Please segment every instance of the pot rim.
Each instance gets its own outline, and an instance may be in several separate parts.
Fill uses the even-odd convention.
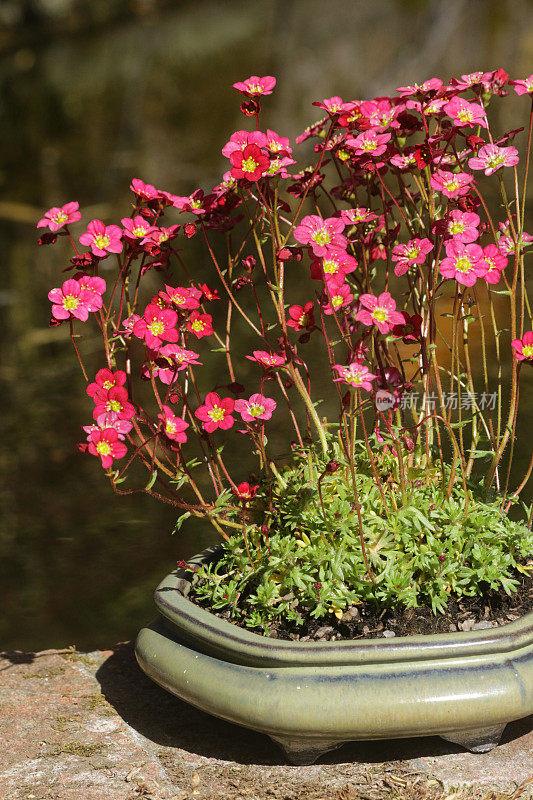
[[[533,644],[533,610],[517,620],[494,628],[474,631],[433,634],[419,634],[385,639],[343,640],[332,642],[299,642],[271,639],[221,619],[207,610],[193,603],[187,596],[191,587],[189,578],[190,570],[179,568],[165,577],[154,593],[155,604],[160,612],[186,640],[192,640],[208,654],[216,654],[233,663],[281,666],[293,666],[297,664],[337,666],[358,663],[370,664],[406,661],[412,662],[446,658],[464,658],[468,656],[485,656],[489,653],[510,653]],[[190,566],[205,564],[217,557],[221,550],[220,544],[201,552],[187,561]]]

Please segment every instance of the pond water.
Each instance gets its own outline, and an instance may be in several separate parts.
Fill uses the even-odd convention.
[[[251,74],[275,74],[279,88],[269,104],[268,125],[292,137],[317,117],[311,100],[339,93],[348,97],[371,96],[437,73],[445,76],[503,65],[516,76],[530,74],[531,39],[526,35],[532,7],[527,2],[487,2],[482,21],[471,3],[400,2],[376,0],[372,3],[307,0],[207,2],[101,2],[30,0],[24,3],[6,2],[0,12],[0,240],[3,281],[0,287],[1,472],[0,583],[2,590],[0,648],[101,647],[129,638],[152,616],[151,590],[178,559],[185,558],[214,541],[210,529],[194,521],[173,537],[174,512],[146,497],[115,498],[92,459],[81,456],[74,447],[88,413],[83,381],[72,357],[65,328],[48,328],[48,289],[58,283],[68,255],[61,247],[36,248],[35,222],[48,207],[77,199],[89,217],[115,220],[129,213],[129,181],[135,176],[182,195],[217,182],[225,165],[219,148],[242,123],[232,83]],[[529,460],[533,414],[525,406],[516,447],[519,463]],[[100,368],[96,340],[83,344],[90,368]],[[197,260],[196,278],[211,281],[208,262]],[[502,117],[502,127],[517,127],[520,123]]]

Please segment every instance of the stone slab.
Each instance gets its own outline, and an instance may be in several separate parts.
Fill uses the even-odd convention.
[[[533,717],[508,725],[501,744],[489,753],[476,755],[434,737],[382,742],[350,743],[308,767],[286,766],[281,751],[265,736],[213,718],[181,702],[149,681],[137,666],[131,642],[107,650],[84,654],[71,650],[0,654],[0,796],[0,800],[190,800],[243,800],[378,800],[389,799],[514,800],[533,798]]]

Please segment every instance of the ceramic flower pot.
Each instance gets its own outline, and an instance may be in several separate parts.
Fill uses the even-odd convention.
[[[497,745],[506,723],[533,713],[533,613],[496,629],[371,640],[301,643],[269,639],[233,625],[196,606],[187,597],[190,586],[186,571],[178,570],[165,578],[154,593],[160,617],[152,626],[142,629],[135,644],[139,665],[154,681],[187,702],[211,714],[266,734],[283,747],[289,760],[298,764],[313,763],[321,754],[351,740],[371,740],[436,734],[475,752],[484,752]],[[190,561],[198,565],[217,556],[218,548],[210,548]]]

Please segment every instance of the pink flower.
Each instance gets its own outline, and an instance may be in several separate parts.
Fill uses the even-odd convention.
[[[385,152],[387,145],[386,143],[391,139],[391,133],[383,133],[377,128],[372,128],[363,132],[356,137],[350,137],[344,142],[347,147],[353,148],[355,155],[362,155],[379,156]]]
[[[190,212],[196,215],[203,215],[210,208],[214,195],[210,195],[204,196],[203,190],[198,189],[188,196],[176,196],[173,200],[173,206],[181,212]]]
[[[155,227],[153,231],[144,239],[141,241],[141,245],[152,243],[158,246],[162,245],[166,242],[176,237],[181,226],[178,224],[167,227]]]
[[[367,293],[360,296],[359,301],[361,307],[356,316],[356,320],[367,326],[376,325],[379,331],[383,334],[388,334],[395,325],[404,323],[404,318],[402,313],[395,311],[397,305],[389,292],[384,292],[377,296]]]
[[[437,91],[443,85],[443,81],[438,78],[431,78],[420,84],[416,84],[397,87],[396,91],[399,92],[401,97],[411,96],[417,94],[425,94],[431,91]]]
[[[102,390],[106,391],[112,388],[122,386],[126,383],[127,377],[125,372],[121,370],[118,370],[114,372],[106,368],[103,368],[98,371],[95,377],[95,381],[89,384],[86,389],[86,392],[89,396],[94,397],[96,393]]]
[[[394,326],[392,332],[394,336],[401,337],[404,343],[415,342],[419,342],[421,335],[422,318],[419,314],[411,315],[405,312],[401,312],[404,319],[402,323]]]
[[[242,82],[233,83],[233,88],[237,89],[242,94],[253,99],[259,96],[271,95],[276,83],[276,78],[272,76],[267,76],[261,77],[253,75]]]
[[[277,405],[274,400],[266,397],[259,393],[255,393],[248,400],[238,399],[235,403],[235,410],[240,414],[244,422],[253,422],[261,420],[265,421],[270,419]]]
[[[229,158],[233,152],[239,151],[243,151],[248,145],[253,144],[260,148],[267,147],[267,136],[263,133],[259,131],[253,131],[251,132],[243,130],[234,132],[222,150],[224,156]]]
[[[463,212],[457,209],[451,211],[447,228],[447,233],[455,238],[459,241],[466,244],[473,242],[479,237],[478,227],[480,223],[480,218],[477,214],[469,212]]]
[[[208,314],[201,314],[197,311],[193,311],[186,325],[187,330],[197,337],[198,339],[213,334],[212,320],[212,316]]]
[[[283,366],[286,362],[286,358],[278,354],[269,353],[265,351],[254,350],[252,356],[246,356],[247,359],[255,361],[266,369]]]
[[[93,304],[94,300],[93,294],[82,287],[80,281],[73,279],[69,279],[64,282],[61,288],[54,288],[48,293],[48,297],[52,303],[52,316],[58,320],[65,320],[73,317],[83,321],[87,321],[90,309],[89,306]]]
[[[481,263],[486,270],[486,273],[482,276],[489,284],[495,284],[499,282],[501,276],[501,272],[507,267],[508,259],[503,255],[495,244],[490,244],[483,248],[483,255]]]
[[[492,144],[486,144],[479,149],[477,156],[469,159],[468,164],[471,169],[478,170],[484,170],[486,175],[491,175],[503,166],[515,166],[519,161],[518,150],[514,146],[502,147]]]
[[[342,308],[351,304],[354,298],[349,285],[343,282],[343,277],[339,280],[332,280],[327,283],[327,292],[322,307],[325,315],[332,315]]]
[[[377,100],[365,101],[360,104],[359,109],[361,116],[366,119],[372,128],[377,129],[384,129],[388,127],[399,128],[399,123],[396,118],[403,108],[403,104],[395,107],[391,105],[389,101],[385,99],[381,100]]]
[[[398,262],[394,270],[397,276],[403,275],[414,264],[421,264],[425,262],[427,254],[432,250],[434,246],[428,238],[415,238],[404,244],[400,244],[393,247],[392,252],[392,260]]]
[[[113,428],[105,428],[100,430],[94,430],[90,435],[90,439],[88,449],[91,454],[101,458],[102,468],[107,469],[111,467],[114,459],[119,459],[125,456],[127,452],[127,448],[122,441],[119,440],[119,433]]]
[[[517,95],[532,94],[533,92],[533,74],[528,77],[523,79],[517,79],[509,80],[509,84],[512,85],[514,90]]]
[[[271,154],[279,156],[290,156],[292,152],[292,148],[290,146],[290,141],[288,137],[282,137],[273,130],[267,129],[265,146]]]
[[[165,291],[159,291],[159,297],[167,303],[174,305],[181,310],[192,310],[198,308],[200,304],[201,292],[194,287],[172,287],[165,284]]]
[[[86,233],[79,237],[79,242],[85,246],[90,246],[93,254],[100,257],[105,257],[110,253],[118,253],[122,252],[123,246],[121,239],[122,235],[122,231],[119,226],[115,225],[106,226],[99,220],[94,220],[89,223]]]
[[[508,235],[499,236],[498,243],[500,251],[505,255],[511,255],[515,253],[516,247],[515,243],[512,237]],[[533,241],[533,236],[525,231],[523,231],[520,241],[521,248],[525,247]]]
[[[159,199],[160,194],[154,186],[150,184],[146,184],[140,179],[134,178],[131,183],[130,187],[138,199],[145,201],[150,200]]]
[[[232,413],[236,402],[231,398],[220,398],[218,394],[214,392],[209,392],[205,399],[205,404],[199,407],[195,412],[195,416],[203,422],[204,428],[209,434],[219,428],[226,430],[232,427],[234,423],[234,419]]]
[[[335,382],[344,382],[355,388],[360,388],[369,391],[372,389],[371,381],[378,377],[371,373],[367,367],[355,361],[346,366],[336,364],[333,368],[339,373],[339,377],[332,380]]]
[[[123,218],[121,222],[124,228],[124,238],[131,242],[137,241],[137,243],[157,230],[157,226],[151,226],[145,218],[137,214],[133,219],[129,218]]]
[[[133,427],[132,423],[127,420],[119,418],[118,414],[112,412],[108,412],[96,418],[96,425],[82,426],[84,431],[87,433],[87,441],[91,441],[91,434],[95,431],[102,430],[105,428],[113,428],[117,431],[119,440],[124,440],[125,436],[130,432]]]
[[[254,144],[249,144],[242,150],[236,150],[230,154],[230,161],[232,165],[231,173],[234,178],[239,179],[245,179],[249,181],[257,181],[269,168],[270,164],[270,160],[258,146]]]
[[[528,331],[524,334],[522,339],[516,339],[511,342],[512,348],[515,350],[514,355],[518,361],[529,360],[533,360],[533,331]]]
[[[95,405],[93,412],[93,418],[96,420],[104,414],[112,412],[117,414],[118,418],[128,420],[135,416],[135,410],[132,404],[128,400],[128,391],[122,386],[115,386],[108,390],[102,388],[95,392],[93,398]]]
[[[345,227],[345,223],[341,218],[333,217],[325,219],[316,215],[308,215],[303,218],[299,226],[295,228],[293,233],[294,237],[298,242],[311,246],[314,255],[319,256],[325,256],[331,247],[338,247],[345,250],[347,243],[346,237],[341,233]]]
[[[473,176],[467,173],[454,173],[440,169],[436,169],[438,170],[431,176],[430,183],[433,189],[440,192],[448,198],[455,198],[467,194],[469,189],[469,184],[474,180]]]
[[[337,96],[332,96],[332,97],[323,99],[322,101],[315,101],[311,104],[325,110],[330,114],[338,114],[344,111],[352,111],[352,103],[344,103],[341,97]]]
[[[463,74],[460,79],[456,78],[451,78],[451,84],[461,90],[465,90],[477,84],[481,84],[486,76],[487,76],[491,73],[483,73],[481,70],[467,74]]]
[[[179,417],[175,416],[172,410],[169,406],[163,405],[162,410],[158,417],[161,421],[164,433],[171,440],[181,443],[187,443],[187,436],[184,432],[189,426],[189,424]]]
[[[315,325],[315,320],[313,310],[314,305],[313,301],[307,301],[304,306],[298,305],[292,305],[289,309],[289,315],[290,319],[287,322],[287,326],[293,327],[297,331],[305,329],[312,329]]]
[[[106,289],[106,284],[105,280],[98,276],[91,277],[86,275],[79,279],[80,287],[90,293],[87,297],[86,302],[86,306],[90,312],[94,312],[102,308],[103,301],[102,296]]]
[[[181,371],[186,369],[191,365],[202,365],[202,362],[198,361],[199,354],[191,350],[187,350],[174,343],[170,343],[161,347],[159,351],[151,354],[154,360],[157,359],[158,364],[151,364],[152,374],[160,379],[165,385],[170,385],[176,380],[177,374]],[[150,378],[150,364],[145,364],[142,371],[143,376],[148,379]],[[168,362],[168,367],[162,366],[161,362]]]
[[[254,498],[256,494],[259,487],[258,485],[251,485],[247,482],[241,482],[236,488],[232,488],[232,493],[237,497],[244,503]]]
[[[471,103],[464,99],[459,97],[455,97],[444,106],[444,112],[453,119],[454,126],[459,127],[473,127],[477,125],[485,128],[488,127],[487,123],[485,110],[479,105],[475,103]]]
[[[466,286],[474,286],[478,277],[483,277],[486,271],[482,262],[483,256],[483,250],[478,244],[464,244],[456,239],[452,239],[445,244],[447,256],[441,262],[439,268],[441,273],[444,277],[449,279],[453,278],[459,283]]]
[[[133,326],[133,334],[139,338],[145,340],[147,347],[154,350],[158,350],[164,342],[162,341],[176,342],[178,338],[178,332],[176,328],[177,318],[176,312],[170,309],[163,309],[151,302],[146,308],[144,314]]]
[[[342,283],[346,275],[352,272],[357,268],[358,264],[357,260],[345,251],[338,248],[330,248],[320,262],[318,261],[312,261],[311,266],[311,275],[312,279],[329,281],[334,280],[338,280]]]
[[[81,214],[79,211],[79,203],[75,201],[68,203],[61,207],[52,207],[45,213],[43,218],[37,223],[37,228],[48,227],[51,232],[55,232],[65,225],[79,221],[81,218]]]
[[[365,207],[356,207],[350,209],[341,211],[341,219],[348,225],[355,225],[364,222],[368,222],[377,219],[377,215],[369,209]]]

